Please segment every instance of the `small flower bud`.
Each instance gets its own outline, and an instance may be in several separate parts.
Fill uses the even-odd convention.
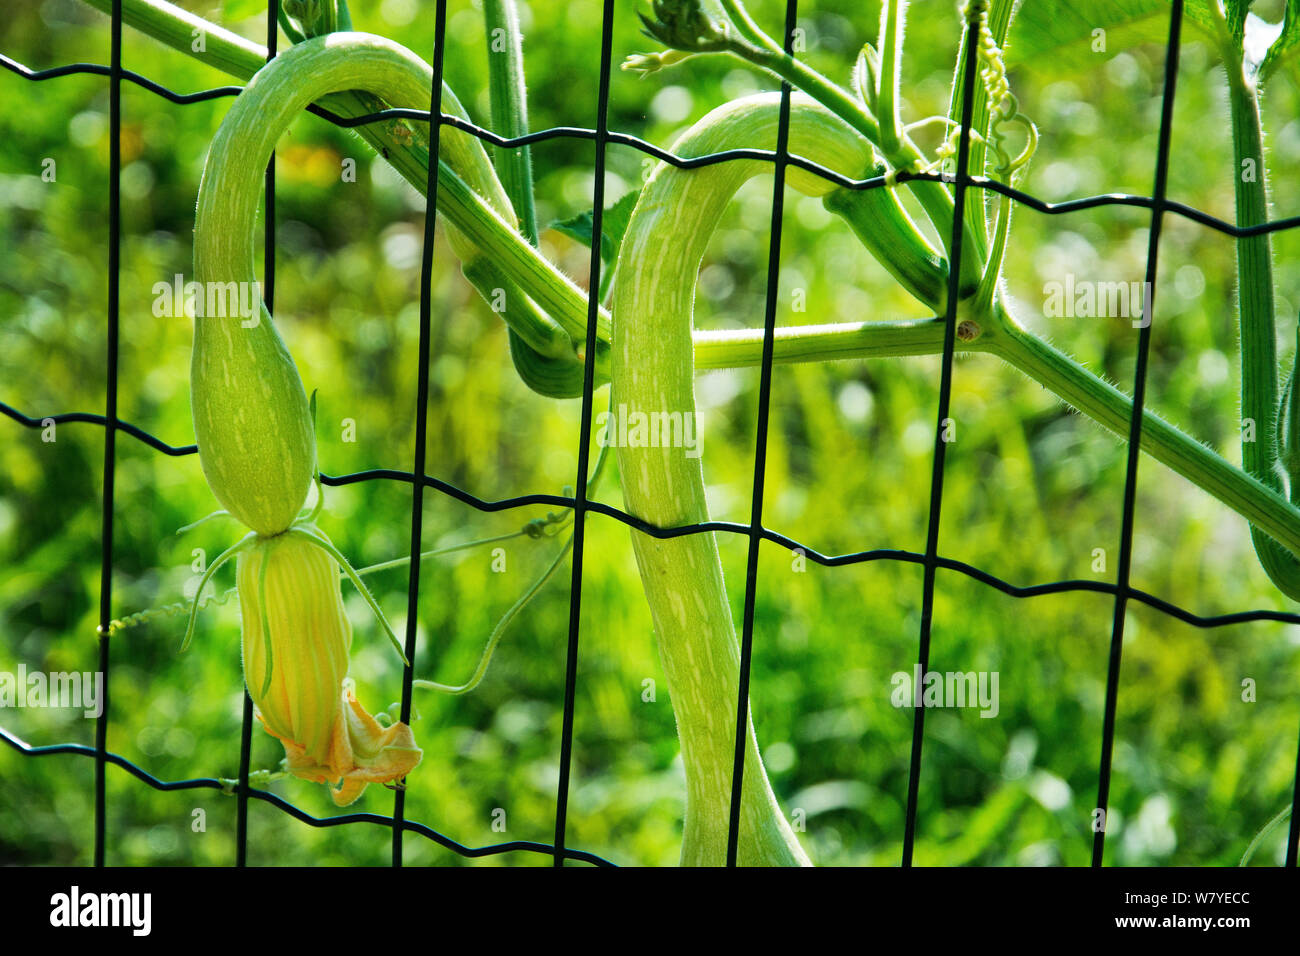
[[[673,49],[690,52],[700,52],[724,49],[728,41],[730,28],[727,21],[715,19],[705,10],[703,0],[652,0],[653,17],[639,14],[648,35]]]

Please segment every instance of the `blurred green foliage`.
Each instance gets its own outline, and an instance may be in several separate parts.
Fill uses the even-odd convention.
[[[1089,855],[1113,601],[1092,593],[1013,600],[956,573],[938,572],[932,667],[1000,672],[1000,714],[937,710],[927,721],[916,857],[918,864],[1085,864]],[[921,569],[891,562],[798,571],[786,550],[764,545],[759,576],[752,693],[758,732],[778,796],[807,820],[803,839],[818,864],[896,864],[901,849],[912,714],[889,705],[890,675],[916,661]],[[1114,864],[1231,864],[1291,794],[1300,711],[1296,628],[1265,622],[1202,630],[1131,604],[1126,632],[1107,859]],[[304,115],[278,151],[276,316],[310,390],[320,389],[320,462],[328,473],[412,466],[422,201],[352,135]],[[108,93],[102,78],[78,76],[37,83],[0,74],[0,399],[34,416],[105,406]],[[982,356],[957,363],[940,550],[1021,585],[1064,578],[1114,580],[1124,473],[1124,446],[1012,370]],[[764,523],[827,553],[889,546],[923,551],[939,361],[934,358],[777,368]],[[676,862],[684,788],[673,719],[626,527],[598,515],[588,520],[568,842],[624,864]],[[407,791],[407,814],[467,844],[552,839],[569,603],[567,565],[507,636],[482,687],[464,698],[418,695],[414,731],[426,754]],[[0,670],[95,668],[103,433],[93,425],[60,425],[55,441],[0,419]],[[152,315],[152,284],[190,273],[193,208],[206,148],[230,101],[174,106],[127,83],[123,92],[120,416],[178,446],[193,441],[188,404],[189,321]],[[433,279],[434,316],[427,472],[490,499],[575,483],[580,402],[539,399],[512,372],[503,325],[462,278],[439,230]],[[167,618],[113,639],[109,747],[164,779],[236,775],[241,697],[235,605],[205,612],[193,650],[178,655],[184,620]],[[1020,63],[1010,48],[1013,87],[1044,138],[1024,188],[1048,199],[1151,188],[1163,58],[1160,46],[1115,47],[1082,61]],[[1163,236],[1148,404],[1233,460],[1239,460],[1232,242],[1175,217]],[[1147,458],[1140,469],[1133,584],[1203,614],[1285,606],[1254,561],[1244,520]],[[1111,208],[1062,218],[1016,213],[1007,280],[1029,325],[1129,390],[1138,336],[1126,320],[1042,318],[1042,284],[1067,272],[1098,280],[1140,280],[1145,262],[1147,213]],[[230,526],[175,532],[215,507],[194,457],[165,458],[126,436],[118,440],[112,595],[117,617],[191,594],[196,547],[210,559],[233,540]],[[416,672],[447,683],[466,678],[492,625],[560,545],[523,539],[505,546],[503,574],[485,549],[424,562]],[[778,321],[785,324],[921,315],[817,200],[787,196]],[[0,747],[0,863],[89,863],[92,760],[69,756],[28,759]],[[235,801],[209,791],[155,792],[113,768],[108,774],[110,864],[230,864]],[[594,123],[600,3],[522,5],[532,127]],[[1182,50],[1170,184],[1173,197],[1231,219],[1231,154],[1222,75],[1194,36]],[[663,145],[717,104],[776,84],[728,60],[697,59],[649,79],[614,74],[610,125]],[[760,176],[732,204],[703,263],[696,318],[704,329],[761,324],[771,180]],[[698,386],[713,516],[749,519],[758,373],[702,373]],[[35,68],[108,58],[109,20],[72,0],[22,0],[5,11],[0,50]],[[410,537],[410,486],[381,480],[329,490],[323,527],[358,567],[404,554]],[[249,859],[256,864],[383,864],[389,833],[369,825],[314,830],[254,801]],[[908,120],[945,112],[958,26],[949,0],[921,0],[911,8],[903,87]],[[810,62],[841,83],[878,21],[878,3],[822,0],[801,5]],[[569,218],[590,207],[592,144],[556,140],[534,148],[540,223]],[[1300,103],[1292,79],[1279,76],[1264,104],[1277,216],[1300,213]],[[447,32],[446,77],[478,122],[488,124],[485,33],[476,4],[452,0]],[[401,667],[359,599],[345,587],[357,632],[352,673],[372,711],[399,697]],[[424,512],[425,548],[511,531],[546,509],[486,515],[430,492]],[[432,10],[414,0],[356,0],[353,23],[432,57]],[[127,29],[123,64],[185,93],[232,80]],[[93,742],[93,723],[63,710],[10,710],[0,723],[30,743]],[[1300,235],[1276,237],[1283,355],[1300,298]],[[260,41],[265,29],[253,4],[202,0],[184,5]],[[397,630],[404,628],[406,571],[397,568],[370,580]],[[617,3],[614,60],[655,46],[639,34],[634,2]],[[584,282],[588,252],[555,229],[542,235],[544,253]],[[618,197],[641,178],[644,156],[613,146],[606,196]],[[288,778],[273,789],[317,816],[335,812],[323,787]],[[719,537],[737,620],[743,601],[744,539]],[[406,839],[412,864],[465,862],[422,838]],[[256,729],[253,767],[275,766],[281,746]],[[374,786],[353,809],[389,814],[392,795]],[[1279,862],[1285,827],[1266,840],[1254,862]],[[782,5],[762,0],[751,11],[775,32]],[[546,857],[519,852],[480,864],[545,864]],[[357,182],[340,180],[343,159],[357,160]],[[57,181],[41,182],[43,159],[56,161]],[[505,809],[506,832],[492,831],[494,809]],[[621,507],[616,480],[600,496]]]

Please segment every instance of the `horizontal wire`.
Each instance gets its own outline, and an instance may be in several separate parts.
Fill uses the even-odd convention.
[[[551,845],[530,841],[516,841],[479,847],[466,846],[421,823],[403,820],[401,829],[422,835],[447,849],[467,858],[476,858],[521,851],[554,856],[555,850]],[[249,796],[270,804],[313,827],[326,828],[353,823],[369,823],[392,828],[394,820],[390,817],[368,813],[352,813],[323,818],[315,817],[279,796],[267,791],[249,788]],[[197,778],[175,781],[163,781],[119,754],[109,752],[104,756],[107,761],[125,770],[154,789],[165,792],[199,789],[227,790],[227,785],[215,778]],[[31,757],[68,754],[94,757],[98,754],[93,747],[72,743],[33,746],[0,726],[0,738],[20,754]],[[566,858],[599,866],[615,866],[612,862],[589,852],[565,848]]]
[[[182,105],[238,95],[244,87],[232,85],[214,88],[190,94],[177,93],[135,72],[123,69],[120,73],[121,77],[174,103]],[[105,65],[81,63],[40,70],[33,70],[4,54],[0,54],[0,64],[23,78],[33,81],[41,81],[70,75],[85,74],[108,77],[112,75],[110,67]]]
[[[1051,203],[1011,186],[983,176],[967,176],[962,178],[965,185],[998,193],[1043,214],[1062,215],[1106,206],[1122,206],[1146,209],[1158,208],[1233,237],[1244,238],[1300,227],[1300,215],[1240,227],[1180,201],[1121,193],[1109,193]],[[607,142],[630,147],[681,169],[694,169],[732,161],[748,160],[776,163],[776,152],[758,149],[735,149],[684,158],[630,134],[609,132]],[[885,189],[895,183],[916,182],[955,183],[955,175],[902,170],[888,176],[853,179],[798,155],[789,155],[787,163],[849,190]],[[579,127],[554,127],[511,138],[502,137],[463,118],[442,113],[440,123],[460,130],[499,148],[516,148],[559,138],[595,141],[596,130]],[[346,129],[397,118],[429,123],[431,111],[411,108],[391,108],[354,117],[344,117],[312,103],[306,110],[338,126]],[[225,86],[190,94],[179,94],[139,74],[123,70],[122,77],[179,105],[240,94],[242,86]],[[0,64],[25,79],[38,81],[75,74],[110,75],[108,66],[82,63],[36,71],[1,53]]]
[[[935,567],[958,572],[1016,598],[1028,598],[1057,593],[1088,592],[1115,595],[1118,586],[1109,582],[1073,579],[1019,587],[971,564],[940,556]],[[1300,614],[1263,609],[1217,615],[1202,615],[1130,586],[1124,590],[1128,597],[1191,625],[1207,629],[1260,620],[1300,625]],[[886,560],[925,565],[925,554],[897,549],[877,549],[829,555],[778,532],[760,526],[759,536],[790,551],[798,551],[818,565],[836,567]],[[484,499],[436,477],[424,475],[423,484],[481,512],[496,513],[543,504],[573,509],[575,497],[545,493],[532,493],[498,499]],[[717,520],[663,528],[604,502],[588,501],[587,510],[612,518],[631,528],[660,539],[710,532],[749,535],[749,524]],[[337,487],[377,480],[388,480],[413,483],[413,473],[394,469],[371,469],[338,476],[321,473],[322,484]],[[29,427],[39,429],[44,421],[89,423],[104,427],[105,417],[88,413],[69,413],[41,418],[28,416],[0,401],[0,412]],[[198,446],[173,446],[128,423],[119,421],[119,429],[171,456],[195,455]]]
[[[47,422],[58,424],[76,422],[94,424],[102,427],[106,427],[106,417],[100,414],[80,412],[65,413],[37,418],[30,417],[4,402],[0,402],[0,412],[27,427],[38,429],[45,427]],[[155,449],[169,456],[180,457],[197,453],[197,445],[173,446],[134,425],[119,419],[116,427],[120,431],[124,432]]]

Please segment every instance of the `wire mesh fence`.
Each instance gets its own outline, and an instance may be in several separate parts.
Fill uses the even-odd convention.
[[[413,489],[405,657],[415,659],[424,490],[428,488],[486,513],[544,504],[573,509],[574,533],[554,842],[514,841],[472,848],[405,816],[405,789],[396,787],[392,814],[356,813],[317,818],[279,796],[249,785],[253,702],[244,692],[238,784],[211,778],[164,781],[109,748],[114,495],[117,435],[122,433],[169,457],[196,455],[197,445],[176,446],[118,417],[119,282],[121,234],[121,89],[125,80],[180,106],[239,95],[238,85],[181,94],[122,65],[122,0],[112,0],[110,64],[77,63],[35,71],[0,52],[0,65],[34,83],[82,73],[108,78],[110,154],[105,362],[107,387],[105,411],[34,415],[0,401],[0,413],[33,430],[50,423],[87,423],[104,429],[98,668],[104,677],[103,712],[97,719],[94,747],[68,743],[34,747],[1,726],[0,739],[24,756],[78,755],[94,760],[94,864],[106,863],[106,772],[112,764],[159,791],[206,789],[232,792],[237,802],[236,865],[248,862],[248,801],[260,800],[315,828],[367,823],[391,830],[393,866],[402,865],[404,834],[416,834],[468,859],[522,851],[594,865],[614,865],[600,856],[566,845],[573,748],[585,516],[598,513],[658,539],[713,532],[742,536],[748,541],[727,864],[736,865],[760,544],[766,540],[830,568],[883,560],[920,565],[923,582],[917,664],[928,673],[937,570],[954,571],[1016,599],[1078,591],[1110,595],[1114,600],[1096,805],[1104,820],[1109,800],[1126,610],[1133,601],[1200,629],[1257,621],[1300,624],[1300,614],[1258,609],[1205,617],[1131,585],[1137,479],[1154,311],[1154,294],[1145,296],[1133,384],[1117,573],[1113,581],[1072,579],[1020,586],[939,553],[946,452],[942,423],[950,416],[966,191],[990,190],[1047,215],[1065,215],[1103,206],[1127,206],[1150,210],[1145,288],[1154,290],[1162,225],[1170,213],[1235,238],[1300,227],[1300,216],[1241,227],[1167,197],[1166,190],[1184,3],[1173,0],[1165,56],[1161,116],[1151,195],[1109,194],[1052,203],[992,179],[970,175],[969,163],[979,30],[966,29],[961,123],[955,174],[904,172],[854,180],[789,151],[791,86],[782,82],[776,150],[736,149],[685,158],[608,126],[614,2],[603,0],[598,105],[594,128],[552,127],[509,139],[442,111],[446,1],[437,0],[429,111],[395,107],[348,119],[315,105],[309,111],[344,129],[397,119],[429,123],[430,157],[437,157],[440,129],[448,125],[503,150],[555,139],[587,140],[596,144],[592,236],[601,236],[607,149],[621,145],[685,170],[744,159],[771,163],[774,170],[750,522],[715,521],[660,528],[587,496],[599,302],[589,296],[576,492],[572,496],[538,493],[488,500],[424,472],[430,356],[431,279],[440,164],[430,159],[421,272],[415,456],[412,470],[378,469],[320,478],[328,486],[383,480],[409,483]],[[812,172],[848,190],[879,189],[914,180],[951,183],[955,196],[948,289],[924,553],[884,548],[828,555],[762,524],[786,170],[792,167]],[[901,863],[911,866],[916,838],[926,708],[919,693],[915,702]],[[275,240],[275,157],[266,171],[264,301],[274,311]],[[1295,867],[1300,836],[1300,758],[1298,753],[1285,865]],[[267,58],[276,56],[279,0],[270,0],[267,13]],[[793,56],[798,0],[786,0],[785,53]],[[413,670],[405,667],[400,720],[410,721]],[[599,242],[591,242],[590,289],[598,288],[603,264]],[[1103,864],[1106,827],[1093,826],[1092,864]]]

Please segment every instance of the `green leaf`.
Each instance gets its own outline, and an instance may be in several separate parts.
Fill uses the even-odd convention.
[[[1169,0],[1094,0],[1086,5],[1064,0],[1035,0],[1019,5],[1007,45],[1008,57],[1018,63],[1031,65],[1048,61],[1055,68],[1092,67],[1134,46],[1148,43],[1163,44],[1167,42],[1171,7]],[[1220,39],[1210,4],[1219,0],[1188,0],[1184,9],[1184,26],[1200,30],[1217,44]]]
[[[602,221],[602,231],[605,236],[613,240],[615,256],[624,235],[640,194],[639,189],[627,193],[605,212]]]
[[[1259,72],[1261,80],[1266,79],[1282,61],[1300,49],[1300,4],[1292,0],[1288,0],[1279,36],[1272,44],[1262,62]]]
[[[616,258],[621,241],[640,193],[638,189],[623,195],[613,206],[605,210],[602,219],[601,259],[609,263]],[[589,210],[567,219],[553,222],[549,226],[590,248],[593,230],[593,211]]]
[[[564,234],[588,247],[591,245],[594,226],[592,209],[565,220],[557,220],[552,222],[549,227]],[[607,248],[607,243],[602,240],[602,258],[608,259]]]

